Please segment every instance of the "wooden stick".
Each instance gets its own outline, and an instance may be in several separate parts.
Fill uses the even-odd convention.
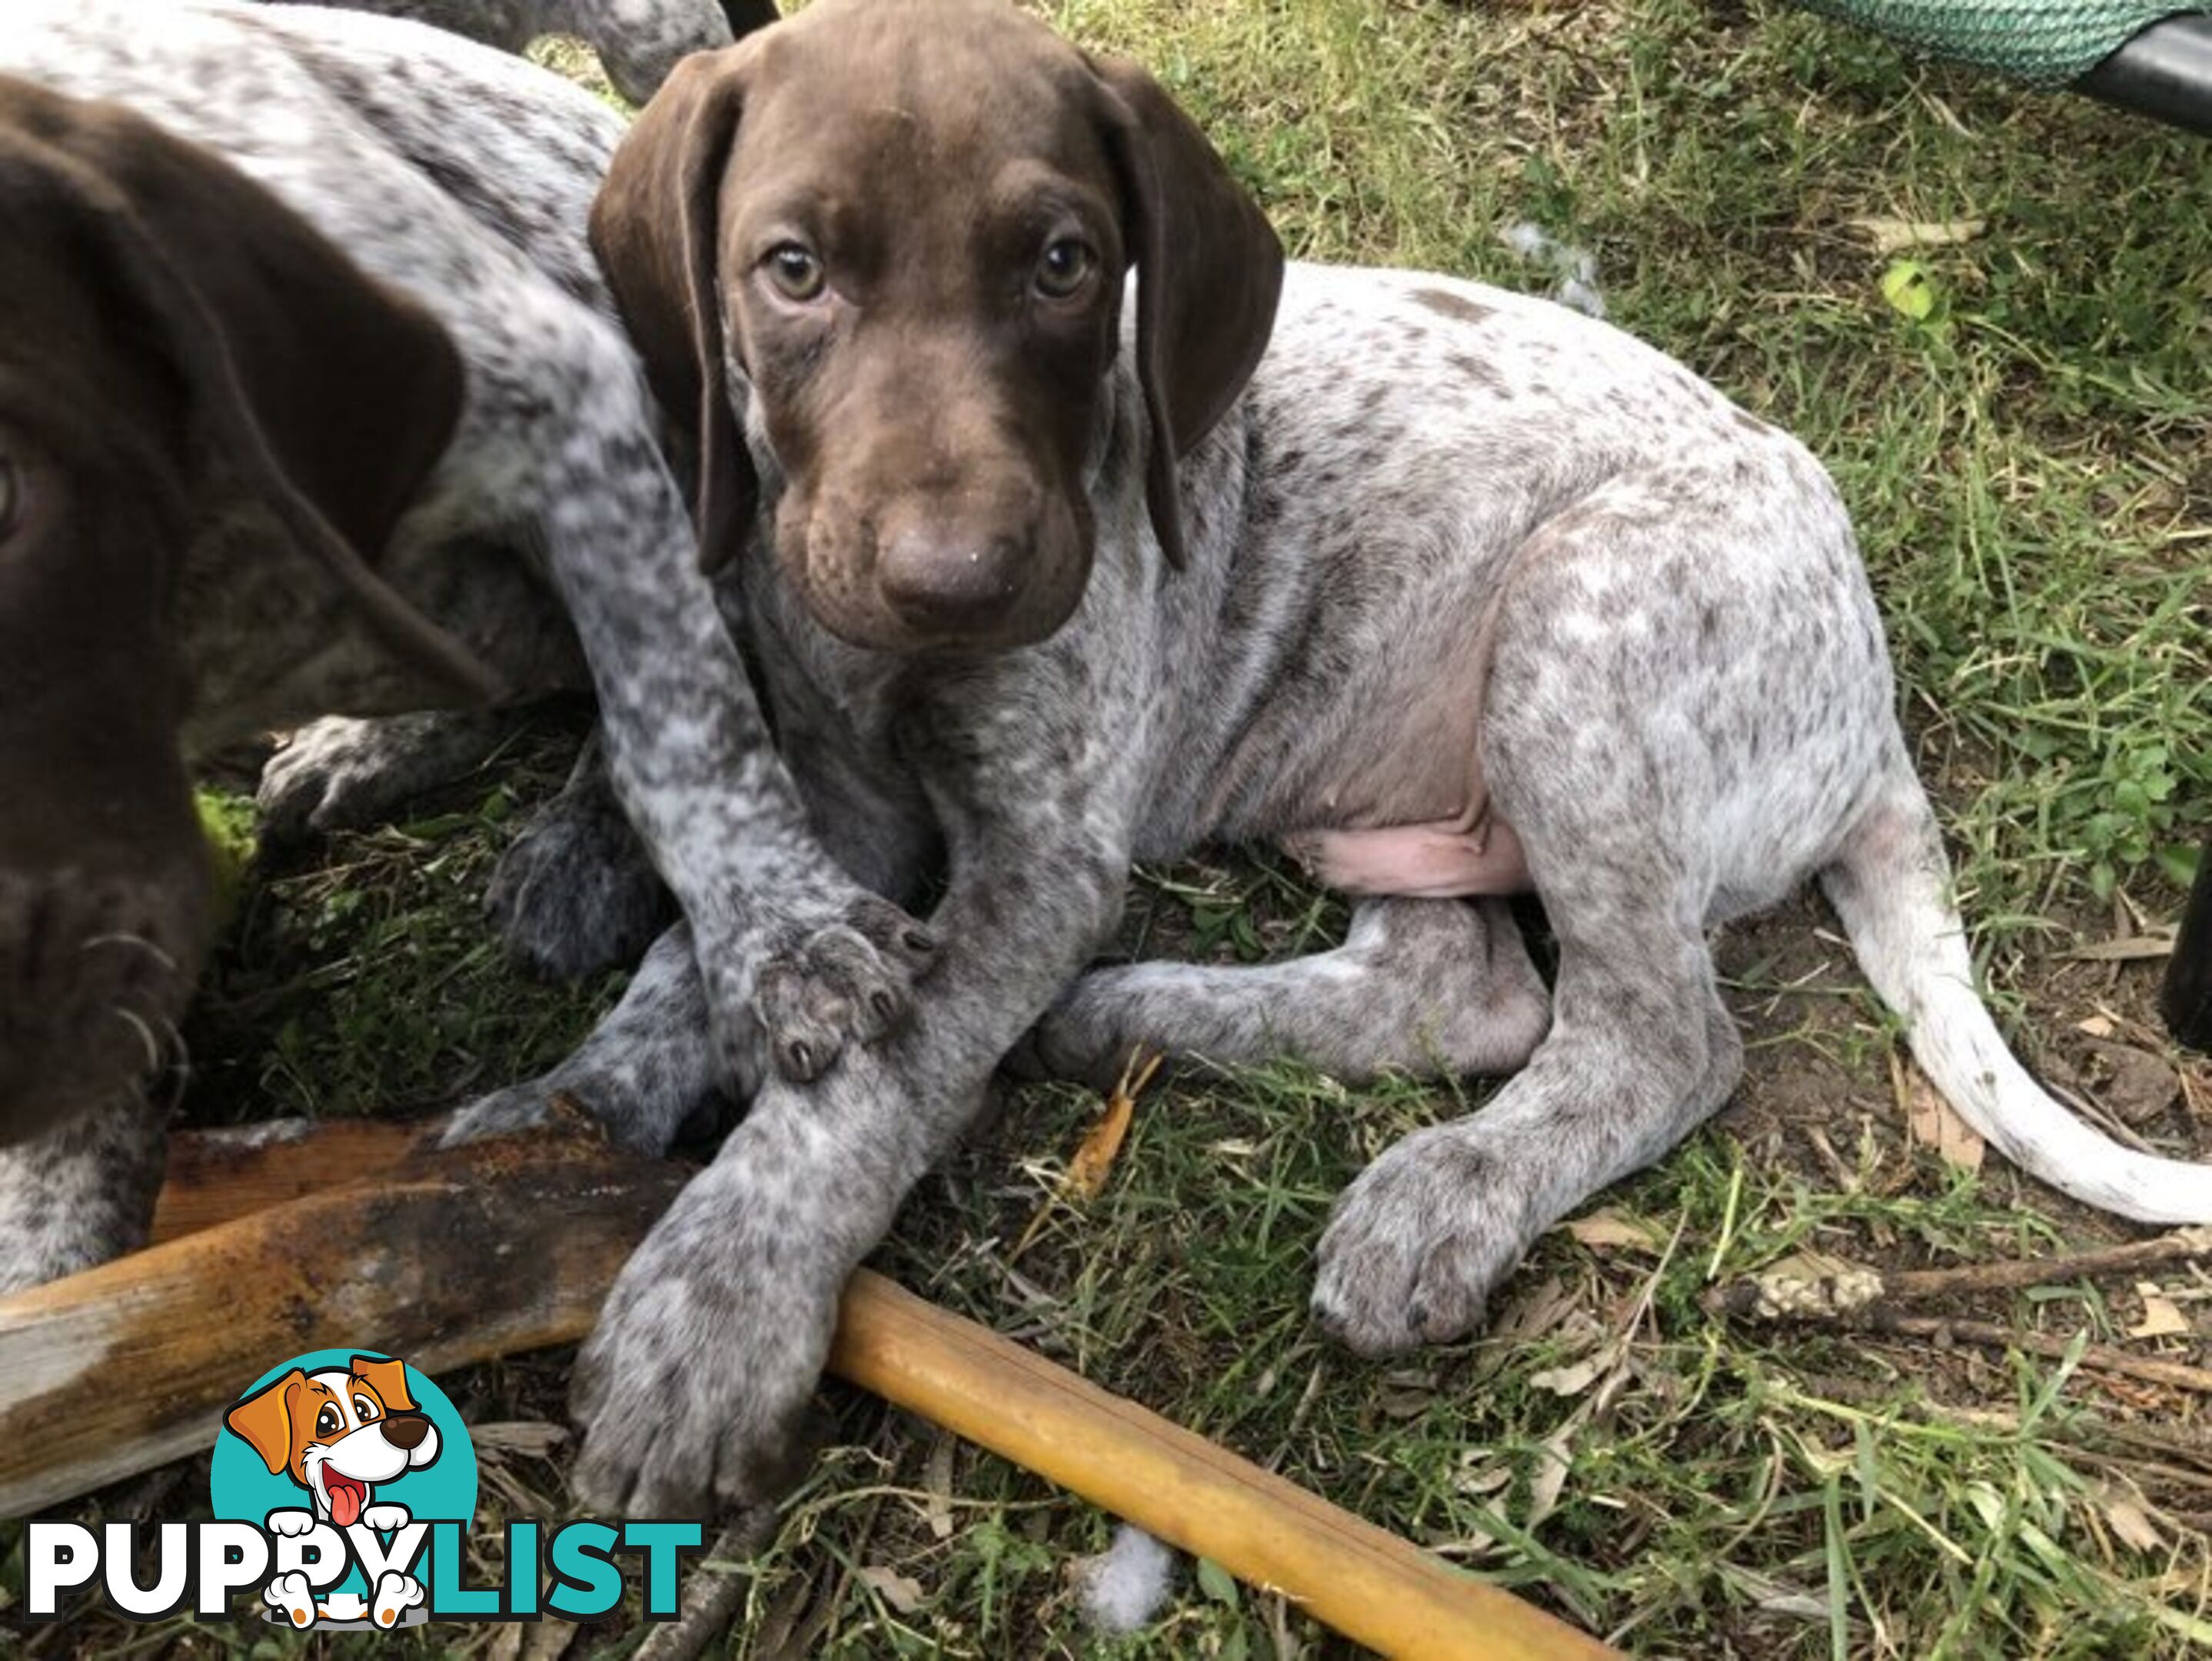
[[[211,1445],[224,1411],[262,1371],[302,1352],[344,1345],[401,1355],[431,1372],[583,1336],[623,1262],[682,1186],[685,1173],[663,1163],[615,1159],[592,1144],[548,1137],[493,1141],[423,1159],[374,1183],[326,1189],[0,1301],[0,1517],[14,1517]]]
[[[361,1126],[343,1141],[341,1169],[319,1158],[320,1136],[185,1150],[198,1197],[164,1214],[206,1226],[133,1257],[0,1303],[0,1515],[15,1515],[210,1444],[222,1409],[258,1372],[302,1350],[345,1344],[400,1354],[431,1371],[580,1335],[629,1247],[680,1185],[685,1173],[550,1138],[489,1143],[443,1154],[420,1152],[420,1129]],[[1279,1591],[1319,1619],[1386,1654],[1440,1661],[1591,1661],[1617,1653],[1550,1615],[983,1329],[863,1270],[847,1289],[831,1369],[1261,1586]],[[249,1160],[254,1180],[234,1189],[212,1178],[224,1154]],[[228,1220],[224,1210],[289,1191],[302,1197]],[[365,1170],[375,1181],[313,1191]]]
[[[295,1118],[270,1123],[187,1134],[174,1138],[150,1232],[151,1243],[160,1244],[334,1186],[386,1177],[423,1153],[435,1127],[410,1127],[366,1120],[337,1120],[323,1123]]]
[[[1808,1275],[1788,1268],[1747,1276],[1711,1289],[1701,1300],[1710,1313],[1756,1320],[1820,1320],[1864,1323],[1896,1305],[1954,1295],[2063,1285],[2076,1280],[2212,1259],[2212,1227],[2189,1226],[2145,1240],[2051,1257],[1997,1260],[1930,1270],[1889,1272],[1840,1262],[1832,1274]]]
[[[1874,1333],[1962,1342],[1992,1348],[2015,1348],[2048,1359],[2063,1360],[2071,1349],[2071,1341],[2051,1335],[2021,1331],[1993,1323],[1944,1317],[1904,1316],[1878,1311],[1863,1329]],[[2123,1375],[2197,1393],[2212,1394],[2212,1370],[2181,1362],[2138,1355],[2108,1346],[2092,1344],[2083,1347],[2079,1361],[2082,1367]]]
[[[1937,1269],[1883,1274],[1884,1297],[1898,1300],[1916,1300],[1962,1293],[2016,1289],[2063,1284],[2081,1278],[2136,1271],[2212,1257],[2212,1227],[2185,1227],[2153,1238],[2072,1254],[2038,1259],[2007,1259]]]

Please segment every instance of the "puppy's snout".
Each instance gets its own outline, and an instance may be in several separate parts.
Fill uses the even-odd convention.
[[[877,575],[883,598],[903,619],[925,630],[956,630],[992,621],[1020,598],[1024,569],[1030,562],[1030,538],[1006,532],[966,532],[923,526],[902,530],[890,537],[879,547]]]
[[[386,1420],[384,1428],[385,1439],[394,1446],[403,1450],[412,1450],[422,1443],[429,1433],[430,1426],[426,1416],[395,1413]]]

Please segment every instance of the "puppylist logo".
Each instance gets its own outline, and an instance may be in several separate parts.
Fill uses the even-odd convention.
[[[447,1396],[420,1371],[396,1358],[340,1349],[303,1354],[262,1375],[226,1413],[210,1467],[213,1522],[160,1522],[151,1553],[139,1553],[135,1524],[36,1520],[27,1525],[25,1615],[33,1621],[60,1619],[63,1595],[94,1585],[114,1610],[135,1621],[159,1620],[190,1608],[204,1618],[235,1617],[250,1593],[262,1619],[303,1629],[386,1632],[425,1622],[603,1619],[620,1605],[624,1583],[618,1555],[640,1558],[647,1619],[668,1620],[678,1613],[680,1560],[704,1548],[701,1523],[507,1521],[505,1584],[470,1585],[465,1539],[477,1498],[477,1463],[465,1424]]]

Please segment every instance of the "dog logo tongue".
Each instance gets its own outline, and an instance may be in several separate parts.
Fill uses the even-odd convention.
[[[326,1470],[324,1474],[333,1520],[340,1527],[349,1527],[358,1520],[368,1497],[368,1484]]]

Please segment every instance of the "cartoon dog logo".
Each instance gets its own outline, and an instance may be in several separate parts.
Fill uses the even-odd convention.
[[[375,1487],[434,1462],[441,1446],[438,1431],[409,1395],[404,1362],[356,1354],[347,1367],[307,1372],[295,1366],[228,1410],[225,1424],[258,1453],[271,1475],[284,1475],[312,1497],[313,1509],[270,1510],[265,1525],[276,1535],[305,1535],[320,1522],[344,1530],[361,1523],[380,1534],[406,1527],[411,1519],[406,1506],[374,1500]],[[387,1629],[425,1595],[412,1575],[389,1572],[380,1578],[370,1597],[343,1593],[319,1603],[303,1573],[279,1574],[263,1591],[264,1600],[302,1628],[319,1619],[351,1622],[366,1618]]]

